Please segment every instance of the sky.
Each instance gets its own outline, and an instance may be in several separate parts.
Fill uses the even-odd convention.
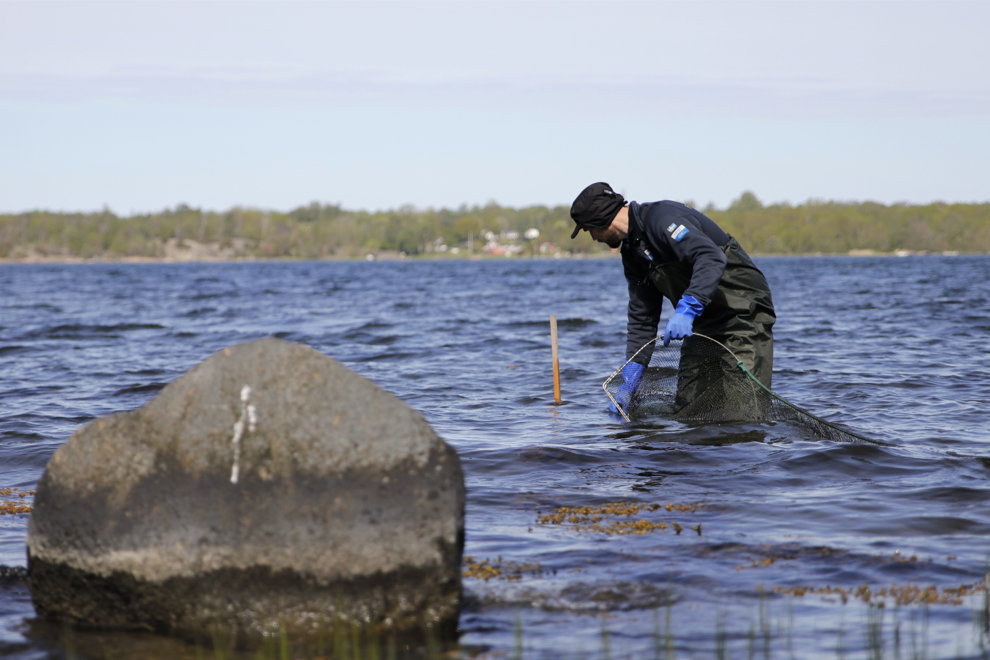
[[[182,204],[219,212],[237,206],[286,211],[317,201],[351,210],[434,209],[495,203],[511,207],[568,205],[585,185],[601,179],[637,202],[671,199],[724,208],[748,190],[766,204],[821,200],[916,204],[990,201],[990,2],[655,1],[259,2],[15,2],[0,0],[0,214],[30,210],[93,211],[107,208],[120,215],[154,212]]]

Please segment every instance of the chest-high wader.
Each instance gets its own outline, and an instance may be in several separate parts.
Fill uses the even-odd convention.
[[[763,274],[734,238],[721,248],[727,257],[726,267],[711,300],[701,315],[694,321],[693,330],[726,344],[761,382],[769,388],[771,384],[773,356],[772,327],[776,320],[769,286]],[[653,286],[675,306],[691,282],[692,266],[676,261],[662,263],[654,262],[651,266],[648,277]],[[700,356],[701,345],[688,337],[683,341],[679,373],[678,398],[683,406],[695,401],[710,384],[699,380],[699,370],[691,366]],[[736,369],[734,363],[727,368]]]

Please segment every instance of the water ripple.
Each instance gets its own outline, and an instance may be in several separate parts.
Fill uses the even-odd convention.
[[[624,361],[625,286],[616,260],[39,266],[0,267],[0,486],[33,487],[56,448],[81,425],[101,415],[142,406],[170,381],[227,345],[268,335],[307,343],[405,400],[460,454],[467,484],[467,554],[517,571],[519,578],[465,579],[462,646],[508,656],[519,620],[534,658],[562,648],[599,649],[604,626],[637,657],[655,652],[656,616],[671,618],[681,656],[713,657],[719,625],[728,639],[747,640],[759,609],[782,601],[773,589],[810,590],[785,604],[797,649],[835,658],[835,641],[821,637],[857,616],[838,599],[812,595],[816,589],[917,584],[948,588],[983,582],[990,520],[990,454],[985,402],[990,401],[990,355],[985,346],[990,324],[990,258],[822,259],[759,259],[773,287],[776,308],[774,388],[794,403],[884,444],[840,444],[794,423],[690,425],[657,416],[628,423],[608,413],[600,383]],[[43,657],[59,634],[35,619],[25,589],[0,582],[0,651]],[[951,656],[972,628],[973,607],[932,606],[926,633],[933,657]],[[541,522],[559,507],[592,508],[635,504],[639,513],[601,518],[597,527]],[[0,517],[0,563],[23,565],[27,517]],[[549,315],[557,316],[562,403],[553,402]],[[605,532],[619,520],[640,520],[641,535]],[[153,657],[157,642],[130,638],[141,657]],[[917,322],[917,301],[926,301],[925,323]]]

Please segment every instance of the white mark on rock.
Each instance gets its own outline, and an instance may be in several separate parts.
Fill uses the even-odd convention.
[[[239,479],[240,444],[245,431],[245,425],[247,425],[247,432],[255,432],[257,423],[257,412],[255,406],[250,403],[250,399],[252,391],[249,385],[244,385],[241,391],[240,397],[241,401],[241,415],[234,425],[234,432],[232,440],[233,450],[233,462],[230,480],[232,484],[237,484]]]

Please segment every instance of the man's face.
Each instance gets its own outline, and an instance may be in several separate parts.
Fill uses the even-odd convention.
[[[624,237],[623,237],[619,231],[615,228],[614,223],[605,228],[592,228],[588,230],[592,238],[596,241],[604,243],[613,248],[619,248]]]

